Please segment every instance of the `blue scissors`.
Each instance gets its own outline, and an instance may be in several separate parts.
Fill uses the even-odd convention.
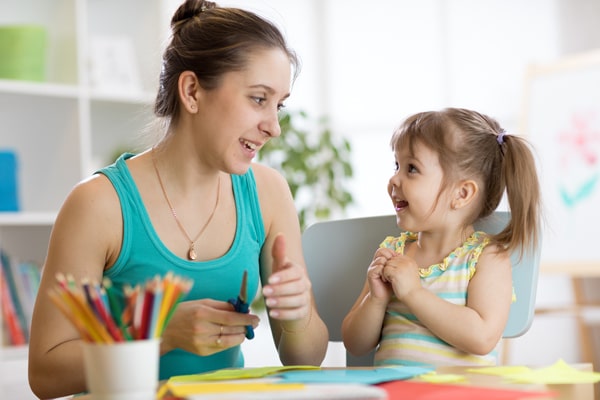
[[[249,304],[247,301],[247,270],[245,270],[243,274],[242,281],[239,294],[237,299],[232,298],[227,301],[233,305],[236,312],[243,313],[249,313]],[[246,333],[245,335],[247,339],[254,339],[254,331],[252,325],[246,325]]]

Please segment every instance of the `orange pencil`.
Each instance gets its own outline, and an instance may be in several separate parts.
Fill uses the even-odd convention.
[[[85,297],[79,288],[74,284],[74,280],[69,279],[69,284],[66,283],[62,274],[57,274],[57,279],[60,283],[60,287],[65,294],[62,299],[67,299],[72,310],[79,310],[80,317],[87,326],[101,337],[100,341],[109,343],[113,342],[112,338],[106,329],[104,325],[100,323],[85,299]]]
[[[81,318],[77,318],[72,311],[66,304],[60,292],[51,289],[47,292],[51,300],[68,320],[73,324],[85,341],[91,342],[101,339],[95,333],[90,331],[83,322]],[[78,310],[72,310],[76,312]]]

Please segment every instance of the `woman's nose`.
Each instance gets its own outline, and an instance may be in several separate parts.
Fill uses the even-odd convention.
[[[279,137],[281,134],[281,127],[279,121],[279,113],[276,111],[275,113],[271,112],[267,115],[263,121],[260,126],[260,130],[266,135],[272,137]]]

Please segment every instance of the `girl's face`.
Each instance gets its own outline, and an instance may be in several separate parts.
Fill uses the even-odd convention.
[[[199,111],[195,120],[194,129],[197,140],[197,151],[202,154],[202,159],[211,160],[213,165],[224,171],[235,174],[244,174],[259,150],[268,140],[281,134],[278,114],[289,94],[291,78],[291,69],[290,60],[284,52],[278,49],[262,49],[254,52],[250,58],[246,70],[224,73],[220,86],[213,90],[208,91],[200,89],[200,98]]]
[[[395,150],[395,173],[390,179],[388,185],[388,193],[396,211],[398,225],[404,230],[419,232],[429,229],[432,223],[443,220],[440,214],[445,208],[444,195],[438,197],[444,176],[439,160],[438,154],[417,141],[414,147],[414,154],[410,154],[408,147]]]

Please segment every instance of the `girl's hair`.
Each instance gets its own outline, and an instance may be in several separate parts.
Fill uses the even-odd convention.
[[[531,248],[539,244],[540,226],[540,187],[533,154],[527,141],[521,137],[506,134],[497,121],[490,117],[472,110],[456,108],[447,108],[440,111],[424,112],[410,116],[392,135],[391,146],[394,151],[407,147],[412,153],[417,142],[426,146],[438,154],[440,164],[444,172],[444,176],[440,193],[452,183],[462,179],[473,179],[478,183],[480,190],[479,202],[466,224],[470,225],[478,219],[492,214],[498,206],[506,190],[511,216],[510,221],[503,231],[491,236],[491,240],[510,251],[519,248],[522,254],[525,248]]]
[[[172,37],[163,54],[158,93],[154,107],[155,114],[164,119],[167,126],[179,116],[180,110],[178,94],[178,78],[183,71],[191,71],[195,73],[202,87],[208,90],[218,87],[223,74],[233,71],[239,71],[245,69],[252,53],[258,49],[280,49],[286,53],[294,70],[294,80],[299,72],[299,61],[294,51],[289,48],[280,30],[272,23],[251,12],[235,8],[219,7],[214,2],[201,0],[186,0],[175,12],[171,21]]]

